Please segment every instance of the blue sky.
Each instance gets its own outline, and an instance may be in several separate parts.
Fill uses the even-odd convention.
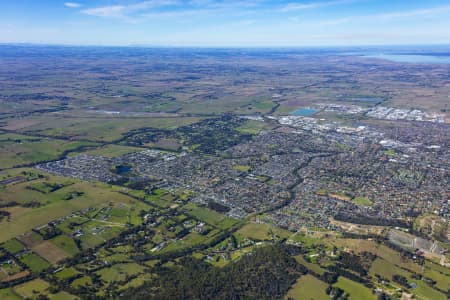
[[[51,0],[9,0],[0,2],[0,43],[35,43],[93,45],[143,45],[166,46],[214,46],[249,47],[267,46],[271,47],[290,46],[428,44],[450,44],[450,1],[434,0],[365,0],[275,1],[253,0],[244,1],[224,0],[74,0],[67,1]]]

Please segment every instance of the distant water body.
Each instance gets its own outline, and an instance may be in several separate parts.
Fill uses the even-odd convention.
[[[372,54],[362,55],[365,57],[384,59],[396,62],[417,63],[422,63],[445,64],[450,64],[450,55],[432,55],[410,54],[389,54],[382,53],[378,54]]]
[[[310,116],[316,113],[317,111],[318,110],[307,108],[301,108],[297,110],[293,112],[292,111],[292,115],[297,116]]]

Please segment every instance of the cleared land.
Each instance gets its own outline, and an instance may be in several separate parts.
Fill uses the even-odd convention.
[[[43,116],[41,117],[34,117],[29,120],[32,122],[30,126],[21,127],[19,132],[33,133],[53,137],[60,137],[69,138],[77,140],[84,140],[105,142],[109,142],[120,139],[126,133],[132,130],[143,128],[174,129],[181,126],[197,122],[202,119],[197,117],[149,118],[127,118],[109,117],[89,118],[65,117]],[[10,119],[4,129],[18,128],[18,123],[23,123],[23,119]]]
[[[324,282],[318,279],[311,275],[307,274],[308,275],[301,276],[296,283],[292,286],[287,295],[287,296],[297,300],[329,300],[330,298],[325,291],[328,285]]]
[[[99,145],[91,142],[71,141],[36,137],[13,134],[0,134],[0,169],[2,169],[45,161],[57,159],[66,151],[77,149],[84,147]]]
[[[374,295],[373,295],[371,290],[361,284],[348,279],[344,277],[340,276],[338,279],[337,283],[333,285],[342,289],[350,295],[349,300],[362,300],[360,299],[369,300],[375,300],[378,298]]]
[[[4,220],[0,225],[3,229],[0,235],[0,243],[24,233],[34,228],[45,224],[52,220],[68,215],[73,212],[92,206],[109,202],[122,202],[126,203],[134,200],[128,196],[112,191],[108,186],[104,184],[84,182],[78,182],[66,188],[73,190],[79,191],[84,194],[69,201],[61,200],[55,201],[43,206],[36,208],[25,208],[19,207],[18,209],[8,208],[7,210],[11,212],[11,221]],[[24,185],[22,188],[16,186],[13,187],[16,193],[7,193],[8,196],[17,195],[14,197],[24,197],[22,193],[29,194],[30,190],[26,189]],[[62,189],[58,191],[61,195],[66,195]],[[43,195],[38,195],[43,198],[49,196]],[[41,194],[35,191],[36,195]]]
[[[278,227],[265,224],[252,223],[247,223],[235,233],[239,236],[245,237],[256,240],[271,240],[275,237],[286,238],[293,234],[289,231],[285,230]]]

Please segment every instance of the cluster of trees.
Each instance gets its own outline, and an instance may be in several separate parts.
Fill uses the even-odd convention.
[[[159,140],[169,136],[171,131],[151,128],[141,128],[139,129],[133,130],[126,134],[124,139],[128,145],[139,146],[141,146],[147,143],[151,143],[151,142],[155,143]]]
[[[220,151],[225,150],[244,141],[246,141],[252,138],[252,134],[242,134],[235,129],[245,121],[230,115],[224,115],[219,118],[208,119],[194,124],[178,128],[177,133],[187,145],[198,145],[195,149],[196,152],[207,154],[216,154]]]
[[[339,255],[337,264],[329,266],[324,274],[319,278],[330,285],[336,282],[339,276],[342,276],[354,281],[364,284],[367,288],[373,288],[373,285],[370,280],[366,279],[367,274],[372,262],[376,257],[376,256],[368,252],[364,252],[360,255],[356,255],[349,253],[344,252]],[[333,295],[337,297],[336,299],[346,299],[342,297],[343,295],[335,291]]]
[[[211,200],[208,204],[208,208],[209,208],[216,211],[220,213],[225,213],[229,211],[230,209],[230,208],[226,206],[216,202],[212,201]]]
[[[409,287],[408,280],[407,278],[401,275],[395,274],[392,276],[392,280],[397,283],[405,287]]]
[[[410,224],[404,220],[392,219],[385,218],[385,219],[378,218],[361,215],[347,213],[343,212],[338,212],[334,217],[335,220],[342,221],[352,223],[365,225],[384,226],[391,226],[396,227],[409,228]]]
[[[69,192],[64,198],[64,200],[71,200],[73,199],[81,196],[84,195],[84,192],[76,191],[72,191],[74,192]]]
[[[343,252],[338,256],[340,266],[344,267],[343,268],[352,270],[358,273],[362,276],[366,276],[371,265],[373,260],[377,257],[373,254],[368,252],[364,252],[359,256],[351,253]]]
[[[53,224],[49,222],[48,226],[45,227],[39,231],[37,233],[41,235],[44,239],[45,240],[51,239],[63,233],[62,232],[62,231]]]
[[[65,187],[65,185],[60,183],[53,183],[45,182],[40,186],[28,186],[25,188],[32,190],[47,194],[58,190],[64,187]]]
[[[327,287],[326,292],[330,297],[330,299],[335,300],[347,300],[349,296],[349,294],[344,292],[343,290],[337,287],[334,287],[330,285],[330,286]]]
[[[188,146],[196,145],[195,151],[206,154],[215,154],[219,151],[222,151],[243,141],[251,139],[252,134],[242,134],[235,129],[242,124],[245,120],[226,114],[217,118],[207,119],[190,125],[184,126],[174,130],[164,130],[152,128],[143,128],[129,132],[124,139],[130,145],[141,146],[147,143],[156,143],[161,140],[169,138],[179,141],[183,141],[183,145]]]
[[[11,212],[6,211],[0,210],[0,223],[4,218],[8,218],[9,221],[10,213]]]
[[[298,277],[307,272],[306,268],[296,262],[291,255],[292,249],[284,245],[272,245],[261,248],[237,261],[223,268],[214,267],[202,261],[189,257],[185,257],[176,265],[172,267],[160,266],[153,271],[158,275],[151,281],[138,288],[129,290],[124,297],[130,299],[147,299],[151,298],[158,299],[268,299],[281,298],[288,290]]]

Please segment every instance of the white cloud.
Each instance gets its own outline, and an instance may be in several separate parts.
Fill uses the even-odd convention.
[[[414,18],[416,19],[431,18],[444,14],[450,14],[450,5],[428,8],[412,10],[408,10],[385,13],[381,13],[369,15],[358,15],[345,17],[334,19],[320,20],[313,22],[306,23],[301,21],[303,20],[297,16],[287,19],[294,23],[299,23],[306,24],[309,26],[327,26],[338,25],[347,23],[362,22],[369,22],[392,21],[401,20]]]
[[[115,5],[117,6],[107,6],[89,9],[83,10],[82,13],[89,15],[103,17],[119,17],[123,16],[123,13],[125,9],[125,6]]]
[[[175,5],[180,2],[176,0],[152,0],[150,1],[144,1],[133,4],[125,5],[118,5],[106,6],[88,9],[83,10],[82,13],[89,15],[103,17],[125,17],[130,14],[139,11],[165,6]]]
[[[289,3],[287,4],[283,7],[281,9],[282,12],[289,12],[303,10],[320,8],[324,7],[337,5],[350,3],[355,1],[349,0],[335,0],[337,1],[319,2],[299,3]]]
[[[450,11],[450,5],[445,5],[447,6],[442,6],[424,9],[412,10],[402,11],[389,13],[385,13],[372,16],[381,19],[396,19],[400,18],[423,17],[429,17],[429,16],[433,17],[440,14],[445,13],[449,13]]]
[[[72,8],[77,8],[81,7],[81,4],[74,2],[66,2],[63,4],[67,7]]]

